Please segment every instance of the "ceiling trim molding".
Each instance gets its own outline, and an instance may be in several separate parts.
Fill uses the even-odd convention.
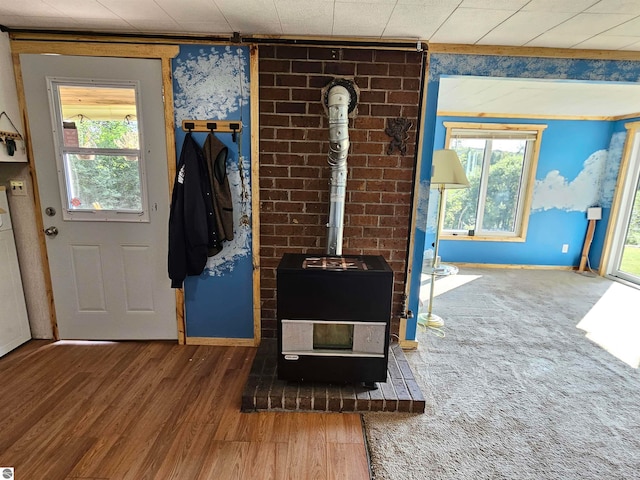
[[[592,115],[583,115],[533,114],[496,113],[472,112],[465,111],[461,112],[453,111],[438,111],[436,116],[443,117],[468,117],[493,119],[498,118],[527,119],[546,120],[544,119],[555,120],[586,120],[609,121],[616,121],[631,118],[640,117],[640,113],[628,114],[616,116]]]
[[[11,48],[13,54],[50,54],[107,57],[153,58],[173,58],[179,54],[179,45],[147,45],[120,43],[64,42],[18,40],[12,39]]]
[[[289,45],[319,47],[354,48],[413,51],[422,52],[427,49],[427,42],[419,39],[373,39],[369,37],[339,37],[317,36],[284,36],[262,35],[243,36],[236,32],[230,35],[139,34],[87,32],[81,31],[9,29],[10,39],[47,42],[53,41],[68,42],[81,42],[137,44],[165,44],[169,43],[194,44],[222,44],[227,45],[231,43],[240,44]]]
[[[522,47],[504,46],[482,45],[428,43],[428,53],[480,55],[513,56],[528,57],[563,58],[576,59],[613,60],[640,61],[640,51],[600,50],[576,49],[567,49],[536,47]]]

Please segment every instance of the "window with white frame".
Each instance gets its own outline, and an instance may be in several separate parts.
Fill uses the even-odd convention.
[[[144,222],[149,221],[146,193],[145,174],[141,122],[138,114],[139,86],[137,81],[110,81],[58,78],[47,78],[51,105],[54,140],[56,148],[63,216],[64,220]]]
[[[442,233],[478,239],[499,237],[504,239],[522,240],[525,236],[535,171],[541,138],[545,125],[461,123],[444,122],[447,132],[446,145],[457,152],[469,181],[470,188],[446,191]]]

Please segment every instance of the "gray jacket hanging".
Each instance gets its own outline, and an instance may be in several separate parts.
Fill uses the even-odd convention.
[[[213,195],[213,204],[217,226],[218,238],[220,242],[224,240],[232,240],[234,237],[233,225],[233,203],[227,174],[226,165],[228,154],[228,148],[213,133],[209,133],[204,144],[203,149],[209,173]],[[219,251],[209,252],[209,256],[218,252]]]

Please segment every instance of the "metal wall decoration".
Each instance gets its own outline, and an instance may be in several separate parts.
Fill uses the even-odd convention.
[[[406,143],[409,137],[408,130],[412,127],[413,123],[407,118],[395,118],[387,120],[387,126],[384,132],[392,139],[387,150],[387,155],[391,155],[396,148],[402,155],[406,155]]]

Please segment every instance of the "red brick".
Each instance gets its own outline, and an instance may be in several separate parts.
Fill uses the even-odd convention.
[[[296,60],[292,60],[292,66],[291,71],[294,73],[313,73],[317,74],[323,72],[323,66],[322,62],[302,61]]]
[[[389,73],[389,65],[385,63],[361,63],[357,65],[357,75],[360,76],[368,75],[381,76],[387,76]]]
[[[368,159],[367,166],[372,167],[396,167],[399,163],[396,155],[385,155],[383,156],[369,156]]]
[[[267,200],[289,200],[289,192],[281,190],[262,190],[260,193],[260,198]],[[261,168],[260,173],[261,177],[263,174]],[[292,198],[290,200],[296,200],[298,199]]]
[[[275,126],[273,127],[282,126],[290,126],[290,120],[288,116],[277,115],[269,114],[260,114],[259,117],[260,125],[265,126]]]
[[[359,102],[375,103],[382,103],[386,102],[386,97],[387,93],[384,91],[376,91],[371,90],[367,91],[362,91],[360,95]]]
[[[275,211],[284,213],[285,212],[303,212],[305,205],[303,202],[277,202],[275,206]]]
[[[381,199],[381,193],[375,192],[351,192],[351,201],[355,202],[364,203],[379,203]]]
[[[317,48],[308,48],[308,58],[318,60],[336,60],[340,58],[341,54],[340,49],[336,48],[319,47]]]
[[[288,129],[282,128],[274,131],[276,138],[280,140],[306,140],[306,131],[302,129]]]
[[[260,168],[259,173],[261,177],[288,177],[290,176],[288,167],[280,166],[265,166]]]
[[[401,114],[401,105],[396,105],[387,104],[385,105],[370,105],[370,113],[372,116],[389,117],[399,117]]]
[[[384,169],[379,168],[355,167],[350,169],[353,179],[383,179]]]
[[[375,62],[398,63],[405,63],[406,59],[405,52],[401,51],[383,50],[375,50]]]
[[[272,73],[260,73],[259,76],[259,83],[261,88],[263,87],[276,85],[275,84],[275,75]]]
[[[290,100],[290,90],[276,87],[260,87],[260,101],[267,100]]]
[[[300,102],[276,102],[275,105],[276,109],[276,113],[295,114],[302,114],[306,113],[306,108],[307,104]]]
[[[288,143],[275,141],[264,140],[260,142],[260,152],[289,152],[289,147]]]
[[[418,78],[403,78],[402,83],[402,89],[406,91],[419,91],[420,89],[420,79]]]
[[[369,49],[351,49],[345,48],[342,52],[342,59],[348,61],[353,61],[371,63],[373,60],[373,51]]]
[[[318,178],[322,175],[319,167],[297,166],[291,166],[290,169],[292,178],[293,177],[314,178]]]
[[[282,74],[276,75],[275,82],[276,86],[284,86],[301,87],[306,86],[307,81],[307,77],[303,75],[297,75]]]
[[[296,46],[278,45],[275,51],[275,55],[277,58],[300,59],[304,59],[308,58],[308,49],[305,47]]]
[[[263,114],[275,113],[275,105],[273,101],[260,101],[259,104],[260,112]]]
[[[395,91],[388,93],[388,101],[391,103],[404,104],[417,105],[419,100],[418,92]]]
[[[354,76],[356,68],[356,63],[346,62],[325,62],[324,65],[323,73],[330,75]]]
[[[312,75],[308,77],[308,87],[313,88],[323,88],[333,80],[333,76],[326,75],[318,76]]]
[[[361,129],[385,129],[385,120],[381,118],[369,117],[360,116],[355,119],[355,123],[354,128]]]
[[[295,178],[276,178],[275,181],[275,188],[284,189],[304,189],[304,180]]]
[[[316,89],[298,88],[292,88],[291,91],[291,100],[299,100],[315,102],[321,102],[321,96],[320,92]]]
[[[304,158],[302,155],[288,154],[276,154],[275,157],[275,164],[280,165],[298,165],[304,163]]]
[[[261,222],[267,224],[271,223],[272,224],[278,224],[287,223],[289,218],[288,214],[282,213],[268,212],[264,212],[266,213],[261,213],[260,218]]]
[[[319,127],[321,123],[321,119],[317,116],[304,116],[296,115],[291,117],[291,125],[295,127]]]
[[[277,73],[286,72],[290,71],[290,62],[286,60],[263,59],[259,61],[259,71],[263,73],[270,72]]]
[[[393,205],[379,204],[366,204],[365,207],[365,213],[368,215],[395,215],[395,209]]]
[[[396,90],[400,90],[402,82],[401,78],[387,77],[372,77],[371,80],[371,89]]]
[[[303,141],[301,142],[292,142],[290,147],[292,153],[317,153],[321,151],[322,144],[319,142],[315,142]]]

